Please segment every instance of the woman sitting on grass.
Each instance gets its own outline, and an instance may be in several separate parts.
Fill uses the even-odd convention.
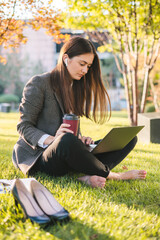
[[[103,188],[107,179],[123,180],[132,179],[144,179],[147,173],[143,170],[133,170],[122,173],[115,173],[110,171],[125,158],[134,147],[137,141],[137,136],[125,147],[121,150],[113,152],[98,154],[94,155],[88,151],[86,145],[95,143],[90,137],[74,136],[72,131],[68,128],[68,124],[62,123],[63,116],[67,113],[72,113],[78,116],[83,116],[94,119],[95,122],[105,122],[108,110],[107,107],[110,103],[108,95],[101,78],[100,66],[98,56],[94,47],[90,41],[80,37],[73,37],[63,45],[61,50],[59,60],[57,65],[52,72],[45,73],[31,78],[24,88],[22,101],[20,105],[20,119],[17,127],[20,137],[13,150],[13,163],[20,168],[23,173],[33,174],[38,171],[43,172],[52,176],[62,176],[72,171],[85,174],[77,179],[93,187],[98,187]],[[91,106],[92,104],[93,112],[91,112]]]

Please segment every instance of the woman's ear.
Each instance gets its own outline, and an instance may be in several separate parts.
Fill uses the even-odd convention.
[[[68,55],[66,54],[63,55],[63,60],[67,68],[68,64]]]

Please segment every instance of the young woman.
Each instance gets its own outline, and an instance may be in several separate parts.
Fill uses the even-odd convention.
[[[135,146],[137,140],[136,136],[123,150],[113,152],[94,155],[88,151],[86,146],[94,141],[89,137],[83,137],[79,134],[77,138],[70,129],[68,124],[61,123],[65,113],[73,113],[79,116],[85,116],[92,119],[96,122],[105,122],[108,110],[107,107],[110,103],[108,95],[101,78],[100,66],[98,56],[94,47],[90,41],[80,37],[73,37],[62,46],[58,63],[52,72],[47,73],[31,78],[24,88],[22,101],[20,105],[20,119],[17,127],[20,137],[13,150],[13,163],[25,174],[28,172],[32,174],[37,171],[41,171],[53,176],[62,176],[71,171],[79,172],[85,174],[78,179],[94,187],[104,188],[106,179],[144,179],[147,173],[143,170],[134,170],[122,173],[114,173],[110,171],[112,169],[126,157]],[[91,104],[93,110],[91,112]]]

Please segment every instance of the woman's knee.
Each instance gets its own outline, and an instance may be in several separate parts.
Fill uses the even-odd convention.
[[[136,135],[129,143],[130,147],[133,149],[137,143],[138,139]]]
[[[63,147],[64,151],[66,148],[68,152],[69,151],[73,153],[78,152],[82,152],[84,150],[85,146],[80,139],[77,138],[79,137],[72,135],[74,134],[68,133],[66,133],[61,139],[59,147],[60,147],[61,150]]]
[[[66,133],[62,136],[61,141],[62,143],[66,145],[74,145],[75,143],[76,141],[77,143],[78,138],[74,135],[71,133]]]
[[[73,154],[78,151],[82,151],[84,149],[84,145],[81,140],[77,137],[70,133],[66,133],[58,137],[57,138],[49,147],[48,151],[51,150],[51,152],[59,156],[61,156],[66,157],[64,156],[72,153],[74,153]],[[46,149],[45,152],[47,151]]]
[[[138,138],[136,135],[133,139],[133,142],[134,146],[137,144]]]
[[[77,137],[70,133],[66,133],[59,135],[53,142],[45,151],[46,154],[48,151],[53,152],[56,154],[58,152],[62,150],[64,152],[65,149],[73,148],[73,146],[77,145],[79,140]]]

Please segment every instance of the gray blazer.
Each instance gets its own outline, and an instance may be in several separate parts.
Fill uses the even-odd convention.
[[[44,150],[44,149],[38,146],[38,141],[44,134],[48,134],[54,136],[59,127],[62,122],[62,118],[64,114],[64,110],[61,101],[56,94],[50,87],[50,73],[44,73],[44,74],[36,76],[30,79],[26,85],[23,92],[23,97],[19,108],[20,112],[20,119],[17,125],[17,130],[20,134],[20,138],[14,146],[12,159],[14,164],[18,166],[25,175],[29,170],[35,163]]]

